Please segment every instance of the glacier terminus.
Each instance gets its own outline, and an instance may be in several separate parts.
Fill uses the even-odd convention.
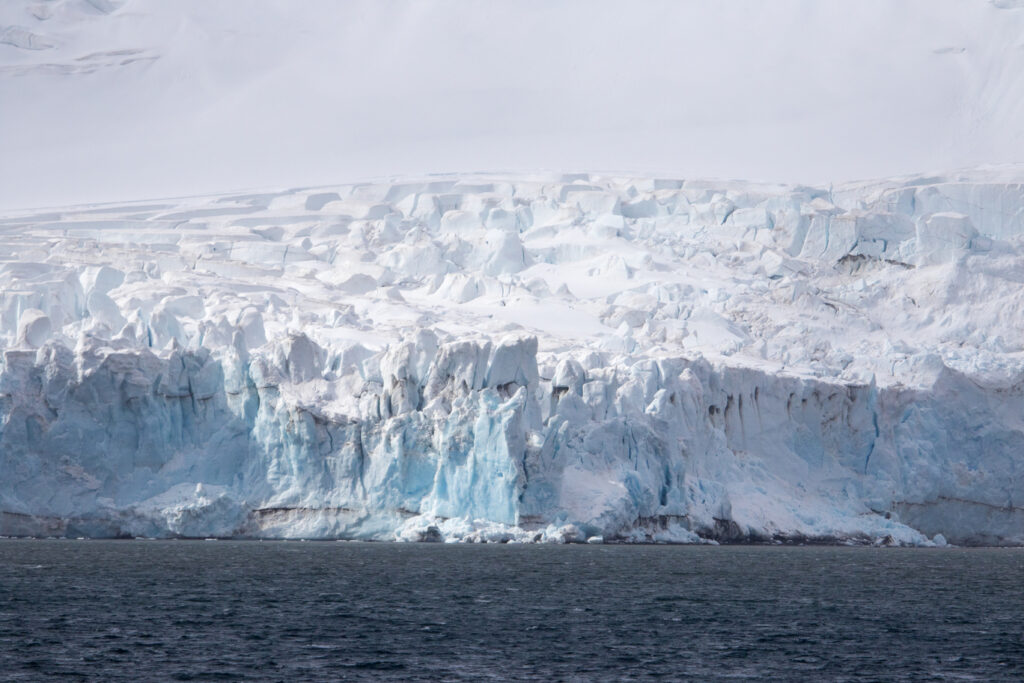
[[[473,541],[769,542],[806,541],[905,544],[1023,544],[1024,530],[1024,175],[1016,167],[992,167],[968,172],[818,187],[589,174],[432,176],[310,189],[5,212],[0,223],[0,535],[290,538]]]

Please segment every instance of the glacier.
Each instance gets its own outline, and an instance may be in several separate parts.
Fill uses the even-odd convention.
[[[0,216],[0,535],[94,537],[208,537],[530,542],[831,542],[1024,545],[1024,172],[1006,166],[822,187],[587,174],[433,176],[326,187],[19,211]]]

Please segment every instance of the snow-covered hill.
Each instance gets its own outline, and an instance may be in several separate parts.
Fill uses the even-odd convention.
[[[622,171],[690,178],[724,177],[817,184],[1024,161],[1024,11],[1017,0],[649,0],[627,3],[599,0],[503,2],[276,0],[4,0],[0,5],[0,206],[6,209],[224,192],[240,188],[315,186],[383,177],[488,170]]]
[[[818,187],[705,182],[592,175],[431,177],[408,181],[17,212],[0,219],[0,534],[247,536],[557,540],[594,536],[639,540],[814,538],[927,543],[938,533],[955,542],[1024,543],[1024,172],[1008,167],[964,174]]]
[[[453,3],[304,0],[7,0],[0,13],[0,534],[135,535],[531,540],[606,538],[677,541],[800,538],[903,542],[1024,543],[1024,2],[1020,0],[837,0]],[[752,177],[774,184],[698,179]]]

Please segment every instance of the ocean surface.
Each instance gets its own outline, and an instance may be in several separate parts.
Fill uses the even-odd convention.
[[[62,680],[132,681],[141,680],[626,680],[651,678],[709,680],[1024,680],[1024,550],[783,547],[419,545],[319,542],[1,540],[0,545],[0,679],[15,681]]]

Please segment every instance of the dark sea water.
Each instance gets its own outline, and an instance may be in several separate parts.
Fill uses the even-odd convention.
[[[0,678],[7,680],[437,680],[622,680],[650,678],[708,680],[1024,680],[1024,551],[1004,549],[903,549],[796,547],[417,545],[319,542],[54,541],[0,540]]]

